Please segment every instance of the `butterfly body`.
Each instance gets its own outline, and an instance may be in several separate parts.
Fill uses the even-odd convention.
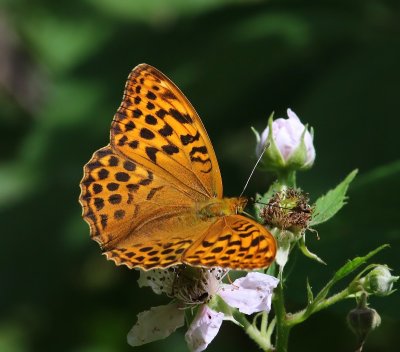
[[[191,104],[174,84],[158,70],[143,63],[132,70],[128,78],[122,102],[114,117],[111,127],[110,144],[96,151],[84,168],[80,199],[84,218],[89,224],[92,238],[99,243],[106,257],[118,264],[147,269],[158,267],[162,268],[183,263],[204,267],[218,266],[231,268],[248,269],[267,267],[273,261],[276,251],[276,244],[272,235],[262,226],[251,219],[240,215],[247,201],[244,197],[234,198],[223,198],[222,181],[216,156],[203,124]]]
[[[236,214],[238,214],[242,212],[247,202],[247,198],[241,197],[239,198],[223,198],[221,199],[217,198],[213,198],[203,202],[197,204],[198,209],[197,213],[200,218],[205,219],[218,217]]]

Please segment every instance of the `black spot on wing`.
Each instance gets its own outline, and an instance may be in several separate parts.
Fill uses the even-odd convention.
[[[156,149],[158,148],[152,147],[147,146],[145,149],[146,153],[150,160],[152,160],[155,164],[156,162],[156,153],[160,150]]]
[[[181,114],[178,110],[174,109],[170,109],[169,112],[170,115],[179,122],[183,124],[189,123],[193,123],[193,121],[191,117],[187,114]]]
[[[159,186],[161,187],[156,187],[151,189],[146,198],[147,200],[151,200],[153,198],[157,191],[161,190],[164,186]],[[172,252],[172,249],[171,250]]]
[[[168,144],[170,145],[163,145],[162,147],[163,151],[167,153],[168,155],[172,155],[176,153],[179,153],[179,148],[172,144]]]
[[[199,140],[200,138],[200,134],[198,130],[195,136],[189,134],[185,135],[181,135],[180,138],[183,145],[185,146],[189,144]]]
[[[150,130],[146,128],[142,128],[140,132],[140,136],[145,139],[150,140],[155,138],[155,134]]]
[[[171,126],[167,124],[165,124],[165,126],[158,131],[163,137],[167,137],[172,135],[173,134],[173,130]]]

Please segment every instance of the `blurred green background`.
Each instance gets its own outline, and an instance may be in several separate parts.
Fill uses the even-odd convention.
[[[126,343],[126,334],[135,321],[137,313],[168,301],[136,286],[137,272],[115,266],[103,258],[96,243],[90,240],[88,227],[82,219],[78,197],[82,168],[95,150],[107,144],[111,119],[119,104],[127,75],[134,66],[145,61],[163,71],[183,90],[200,114],[212,140],[220,163],[226,195],[238,195],[255,161],[254,152],[255,144],[250,125],[262,131],[272,110],[282,117],[289,106],[306,122],[315,128],[316,164],[312,170],[299,176],[299,184],[313,199],[335,185],[352,169],[359,168],[360,173],[350,190],[349,203],[334,220],[318,228],[320,240],[312,233],[307,234],[307,245],[329,264],[325,267],[298,256],[289,282],[287,303],[291,312],[300,309],[306,302],[305,277],[317,290],[346,259],[366,253],[384,242],[392,246],[378,255],[374,262],[388,263],[399,274],[399,217],[400,157],[399,153],[400,43],[400,6],[397,0],[278,1],[192,0],[90,0],[57,2],[48,0],[1,0],[0,5],[0,212],[2,248],[0,258],[0,352],[38,351],[132,351]],[[354,351],[356,341],[345,325],[345,316],[355,303],[349,300],[316,315],[292,331],[290,351]],[[400,313],[399,294],[385,298],[371,298],[371,304],[384,318],[381,327],[370,335],[364,351],[394,351],[399,345]],[[256,350],[255,346],[239,328],[227,321],[208,351],[229,350],[233,351]],[[139,351],[186,351],[182,329],[165,340],[135,349]],[[265,192],[271,180],[271,176],[257,172],[246,193]]]

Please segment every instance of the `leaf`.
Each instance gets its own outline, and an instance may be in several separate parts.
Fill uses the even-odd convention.
[[[334,216],[346,203],[346,193],[349,185],[355,177],[358,171],[357,169],[351,172],[335,189],[331,190],[327,193],[318,199],[315,204],[315,208],[313,217],[310,223],[310,226],[314,226],[325,222]]]
[[[336,271],[332,280],[332,284],[333,284],[342,279],[349,274],[365,263],[373,256],[383,249],[390,246],[388,244],[384,244],[374,250],[370,252],[366,255],[362,257],[357,257],[351,260],[344,265]]]
[[[368,254],[362,257],[357,257],[351,260],[345,264],[337,270],[333,277],[318,294],[314,301],[315,302],[319,302],[324,299],[328,294],[333,285],[367,262],[370,258],[379,252],[383,249],[390,246],[387,244],[385,244],[368,253]]]

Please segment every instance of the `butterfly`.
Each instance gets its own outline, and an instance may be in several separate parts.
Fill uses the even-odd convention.
[[[203,123],[193,107],[176,85],[156,68],[146,64],[140,64],[133,69],[127,80],[122,102],[112,120],[109,144],[95,152],[90,160],[84,167],[84,176],[80,183],[81,191],[79,199],[83,209],[82,216],[89,225],[92,239],[98,242],[104,254],[118,265],[145,269],[164,268],[179,264],[187,264],[193,266],[245,269],[265,268],[271,264],[276,255],[276,242],[270,232],[257,222],[241,214],[247,202],[246,197],[224,198],[220,171],[214,150]]]

